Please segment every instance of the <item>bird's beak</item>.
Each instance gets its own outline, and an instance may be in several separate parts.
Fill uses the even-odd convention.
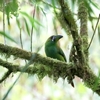
[[[64,36],[61,35],[57,35],[56,38],[56,40],[58,40]]]

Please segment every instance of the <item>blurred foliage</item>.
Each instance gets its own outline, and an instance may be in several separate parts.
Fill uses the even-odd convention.
[[[16,41],[6,33],[1,31],[0,30],[0,34],[7,38],[11,41],[16,43]]]
[[[100,24],[98,27],[98,36],[99,38],[98,37],[100,43]]]
[[[1,0],[0,2],[0,6],[2,7],[0,7],[2,11],[6,13],[7,17],[8,25],[10,25],[10,19],[11,15],[18,16],[18,13],[17,13],[19,5],[18,7],[18,1],[16,0],[6,0],[8,1],[4,0]]]
[[[59,12],[60,8],[59,4],[57,0],[0,0],[0,11],[5,14],[4,18],[6,18],[4,23],[3,23],[3,19],[1,12],[0,15],[0,26],[0,34],[9,39],[8,41],[7,39],[7,45],[17,46],[20,47],[20,42],[19,37],[20,37],[19,33],[21,33],[21,37],[22,41],[23,49],[31,51],[30,48],[32,44],[33,51],[37,52],[37,51],[43,55],[45,55],[43,48],[44,44],[46,40],[50,35],[57,34],[62,34],[64,37],[60,43],[66,54],[67,59],[68,58],[70,50],[71,44],[71,37],[66,34],[65,30],[63,30],[59,22],[56,17],[55,12]],[[43,80],[39,81],[37,75],[31,76],[26,75],[28,74],[23,74],[20,78],[18,82],[12,90],[7,98],[7,100],[55,100],[66,100],[64,99],[71,100],[91,100],[100,99],[95,93],[93,96],[93,92],[89,89],[86,88],[83,83],[80,79],[76,77],[74,81],[75,85],[75,89],[71,87],[66,80],[59,79],[57,83],[54,83],[52,79],[50,79],[46,76]],[[87,8],[89,23],[88,21],[89,37],[89,42],[92,35],[95,24],[98,17],[98,11],[100,10],[100,6],[98,5],[100,1],[96,2],[96,0],[83,0]],[[89,51],[90,53],[90,57],[89,62],[91,67],[97,75],[100,68],[100,63],[99,59],[100,57],[99,50],[100,52],[100,47],[98,41],[98,36],[100,41],[100,28],[99,26],[97,31],[98,33],[95,37]],[[15,74],[13,77],[11,76],[6,80],[5,85],[1,84],[0,85],[0,100],[2,100],[3,97],[6,92],[19,75],[14,73]],[[64,0],[68,3],[71,10],[78,26],[79,28],[79,21],[77,18],[77,8],[81,0]],[[6,60],[22,65],[26,65],[24,61],[20,59],[13,59],[13,57],[10,58]],[[3,32],[3,28],[2,23],[4,24],[5,24],[5,32]],[[0,42],[3,42],[3,38],[1,36],[0,38]],[[6,69],[0,69],[0,74]],[[13,44],[12,40],[13,41],[17,41],[16,44]],[[1,57],[5,59],[4,55]],[[5,34],[7,30],[8,34]],[[32,27],[33,27],[33,31],[32,31]],[[33,33],[32,35],[31,32]]]

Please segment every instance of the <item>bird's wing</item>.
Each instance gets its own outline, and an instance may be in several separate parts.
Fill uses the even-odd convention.
[[[65,61],[67,61],[64,53],[60,47],[58,50],[58,53],[63,57]]]

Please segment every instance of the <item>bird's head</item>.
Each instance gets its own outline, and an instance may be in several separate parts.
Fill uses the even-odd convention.
[[[59,39],[63,37],[62,35],[53,35],[47,39],[46,44],[56,44]]]

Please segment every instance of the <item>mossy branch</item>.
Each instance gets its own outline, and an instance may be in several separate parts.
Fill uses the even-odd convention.
[[[24,59],[27,59],[29,62],[33,54],[34,56],[35,54],[35,57],[33,61],[29,67],[24,71],[25,73],[34,74],[32,75],[36,74],[42,78],[47,75],[50,77],[54,76],[53,77],[55,81],[56,80],[60,77],[62,77],[64,80],[65,78],[70,76],[70,72],[72,72],[71,74],[77,75],[78,77],[82,78],[86,85],[90,88],[95,92],[100,95],[100,79],[96,76],[95,76],[91,70],[84,66],[85,67],[78,67],[82,65],[76,65],[76,66],[73,64],[72,63],[68,64],[64,62],[59,61],[51,58],[41,56],[40,54],[36,53],[27,52],[27,51],[17,48],[1,44],[0,45],[0,53],[5,54],[11,56],[9,55],[14,55],[12,56]],[[8,61],[2,61],[4,60],[0,59],[0,65],[8,69],[9,71],[14,72],[18,72],[18,71],[22,72],[24,67],[20,67],[19,65],[16,65],[12,63],[6,62]],[[85,74],[84,72],[85,70]]]
[[[11,73],[11,71],[9,69],[3,76],[0,80],[0,84],[1,83],[7,79]]]
[[[82,46],[82,41],[78,33],[77,26],[71,11],[69,8],[67,3],[65,2],[63,1],[65,0],[59,0],[59,3],[61,7],[62,14],[63,14],[66,26],[68,26],[69,31],[70,30],[73,40],[73,42],[74,42],[77,54],[78,54],[79,60],[82,65],[83,66],[85,62],[85,58]]]
[[[65,2],[63,1],[65,0],[59,0],[59,3],[61,7],[61,11],[63,15],[62,19],[66,21],[63,21],[65,26],[66,23],[66,26],[69,26],[67,27],[70,31],[71,36],[72,34],[73,41],[73,45],[72,47],[70,56],[73,56],[71,57],[70,58],[71,62],[73,62],[75,67],[76,67],[76,72],[74,72],[74,74],[71,72],[72,75],[76,75],[83,79],[84,83],[95,92],[100,95],[100,79],[96,76],[94,75],[92,71],[89,67],[88,62],[88,51],[86,49],[88,46],[88,41],[87,26],[87,12],[85,7],[82,1],[79,6],[79,17],[81,21],[79,22],[81,23],[80,30],[80,35],[78,32],[76,23],[73,16],[72,17],[72,13],[68,6],[69,5]],[[84,19],[83,16],[84,15],[86,15]],[[83,13],[84,11],[84,14]]]
[[[80,35],[82,39],[82,43],[83,49],[87,63],[88,61],[88,49],[87,51],[88,45],[88,34],[87,30],[88,32],[87,25],[87,19],[88,15],[87,14],[87,10],[83,1],[82,0],[79,4],[78,15],[79,20],[80,18]]]
[[[12,55],[16,58],[19,58],[24,59],[30,61],[33,55],[35,57],[29,67],[27,67],[27,69],[23,71],[24,66],[16,65],[12,63],[10,63],[1,59],[0,60],[0,65],[8,69],[8,71],[9,72],[5,73],[4,77],[2,77],[1,81],[7,78],[7,74],[8,75],[12,72],[24,72],[30,74],[36,74],[41,78],[42,78],[47,75],[50,77],[54,76],[53,77],[55,81],[60,77],[62,77],[64,80],[66,77],[70,77],[70,73],[72,75],[76,75],[82,79],[83,79],[84,83],[95,92],[99,95],[100,95],[100,80],[91,70],[88,65],[86,59],[85,61],[85,56],[88,56],[84,54],[83,41],[83,40],[84,38],[79,37],[82,36],[82,37],[87,34],[87,31],[81,31],[87,26],[84,26],[83,21],[85,20],[81,20],[81,27],[80,36],[78,33],[77,26],[70,10],[67,4],[68,3],[64,3],[64,0],[59,0],[59,1],[61,8],[61,12],[63,15],[63,21],[65,26],[64,27],[66,28],[66,25],[68,27],[73,38],[74,46],[73,44],[74,49],[72,49],[72,52],[76,51],[77,53],[77,55],[74,54],[74,58],[76,58],[76,60],[75,59],[72,58],[72,60],[75,60],[74,63],[72,61],[68,64],[64,62],[59,61],[51,58],[41,56],[40,54],[36,53],[28,52],[24,50],[17,48],[1,44],[0,45],[0,53],[6,55],[8,57]],[[88,40],[84,40],[86,43],[87,41]],[[77,61],[76,65],[75,63]],[[80,10],[79,12],[81,12]]]

